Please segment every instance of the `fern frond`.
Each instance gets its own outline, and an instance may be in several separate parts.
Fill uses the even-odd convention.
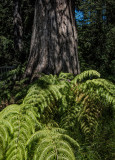
[[[0,154],[1,160],[2,160],[4,156],[7,146],[11,139],[13,132],[13,128],[11,124],[6,120],[3,120],[3,118],[0,122],[0,150],[1,156]]]
[[[12,124],[8,121],[4,119],[5,120],[1,120],[0,123],[0,125],[3,125],[6,129],[7,127],[7,131],[11,134],[13,134],[13,129]]]
[[[12,112],[17,113],[19,113],[20,107],[19,105],[13,104],[14,105],[10,105],[5,108],[5,109],[0,112],[0,119],[7,117],[9,116],[7,115],[14,113]]]
[[[103,79],[99,78],[101,79],[96,79],[97,84],[106,89],[111,95],[115,97],[115,85],[111,82],[107,80]],[[96,80],[92,80],[94,81]],[[95,83],[96,82],[94,82],[94,83]]]
[[[72,73],[64,73],[62,72],[60,73],[58,78],[61,80],[72,80],[74,77]]]
[[[54,115],[53,114],[53,110],[54,111],[56,107],[55,106],[56,104],[62,96],[62,94],[60,90],[61,87],[62,89],[61,85],[57,84],[59,85],[51,85],[49,84],[45,89],[41,89],[38,85],[38,84],[35,85],[31,87],[33,88],[30,88],[27,95],[24,99],[23,104],[26,105],[30,105],[34,107],[37,107],[38,109],[39,118],[41,118],[41,115],[43,120],[45,118],[44,115],[44,113],[47,117],[46,118],[50,117],[50,114]],[[38,91],[39,89],[39,93]],[[50,119],[52,118],[48,118]]]
[[[92,132],[94,135],[94,129],[96,132],[96,129],[98,125],[98,123],[101,117],[103,112],[109,108],[111,111],[112,109],[114,110],[115,105],[114,90],[113,92],[114,85],[103,79],[95,79],[91,80],[88,80],[85,82],[81,84],[77,85],[76,94],[76,100],[79,105],[81,104],[81,109],[79,113],[78,114],[78,122],[80,123],[82,131],[86,134],[89,134],[89,136]]]
[[[31,106],[22,104],[23,105],[11,105],[6,108],[1,112],[0,117],[2,121],[1,120],[0,125],[3,121],[4,122],[4,126],[2,123],[3,128],[3,130],[1,126],[0,132],[2,129],[2,142],[4,142],[4,148],[7,150],[5,155],[4,155],[6,160],[10,160],[14,158],[15,156],[15,159],[22,159],[22,160],[26,158],[26,153],[25,144],[26,142],[30,137],[34,132],[35,134],[35,128],[39,129],[41,126],[37,119],[38,116],[37,115],[35,111],[36,109],[33,107],[32,109]],[[9,135],[9,130],[11,135],[12,133],[11,138]],[[7,136],[8,137],[10,137],[9,141],[8,139]],[[3,131],[4,128],[4,133]],[[6,129],[5,127],[6,125]],[[6,133],[8,134],[5,134]]]
[[[0,160],[38,160],[42,160],[47,159],[51,160],[58,159],[72,160],[79,159],[85,160],[96,159],[102,159],[101,153],[101,149],[104,150],[102,147],[106,143],[107,146],[105,150],[109,149],[111,153],[113,151],[109,148],[115,144],[112,141],[114,127],[115,95],[115,86],[110,82],[100,78],[100,74],[98,72],[91,70],[92,71],[87,71],[75,77],[75,79],[71,81],[73,79],[71,74],[62,73],[58,76],[48,75],[42,77],[35,82],[36,83],[31,84],[26,96],[23,100],[23,103],[19,105],[10,105],[0,112]],[[107,139],[107,142],[102,139]],[[89,78],[91,80],[86,80]]]
[[[75,83],[80,83],[89,79],[98,78],[100,78],[100,73],[96,72],[98,71],[92,70],[87,70],[89,71],[85,71],[75,77],[72,81],[72,83],[77,84]]]
[[[108,84],[106,80],[102,81],[104,80],[101,81],[100,79],[94,79],[92,80],[88,80],[84,83],[78,86],[78,91],[79,89],[78,93],[84,93],[88,95],[93,95],[95,97],[94,95],[98,96],[101,102],[102,99],[103,103],[105,100],[106,102],[107,103],[111,104],[111,102],[114,106],[115,102],[114,93],[112,89],[112,91],[109,89],[107,84]]]
[[[40,83],[41,87],[43,86],[44,87],[49,85],[53,85],[58,84],[58,80],[57,75],[48,74],[50,75],[45,75],[39,78],[38,83],[39,85]]]
[[[73,160],[71,159],[75,160],[75,156],[72,148],[72,144],[78,151],[79,146],[77,142],[68,136],[69,135],[63,134],[65,131],[65,130],[58,128],[52,128],[49,130],[50,129],[45,129],[41,131],[36,132],[35,134],[31,136],[31,138],[27,141],[26,145],[28,149],[28,151],[31,147],[33,145],[31,144],[36,142],[36,149],[33,155],[33,160],[39,159],[40,160],[47,159],[53,157],[57,158],[62,156],[62,154],[64,158],[70,160],[68,159]],[[29,154],[29,151],[28,152]]]
[[[8,137],[8,133],[5,127],[1,125],[0,126],[0,141],[2,141],[2,145],[4,150],[7,144]]]

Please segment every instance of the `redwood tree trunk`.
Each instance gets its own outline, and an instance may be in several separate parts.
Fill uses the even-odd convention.
[[[74,0],[36,0],[34,20],[32,37],[31,42],[30,53],[27,66],[24,77],[28,77],[29,76],[32,80],[36,75],[36,73],[54,74],[58,74],[60,71],[73,73],[74,74],[78,74],[80,71],[78,59],[77,46],[77,37],[75,21],[75,19]]]

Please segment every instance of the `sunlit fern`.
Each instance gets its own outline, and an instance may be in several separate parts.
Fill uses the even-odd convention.
[[[83,145],[83,141],[87,143],[92,143],[88,145],[88,149],[90,145],[92,145],[92,147],[90,147],[91,151],[91,152],[86,152],[87,148],[87,144],[84,143],[85,147],[85,157],[82,159],[90,159],[87,157],[96,157],[94,156],[98,157],[93,159],[104,159],[104,155],[106,157],[110,157],[114,159],[113,156],[112,156],[115,150],[108,146],[114,146],[115,142],[112,137],[115,137],[115,129],[114,131],[115,125],[114,121],[115,119],[114,113],[115,109],[115,85],[108,81],[104,79],[99,78],[100,76],[99,72],[93,71],[86,71],[81,74],[77,76],[71,81],[72,85],[71,85],[73,92],[73,98],[75,95],[74,103],[70,105],[69,105],[68,109],[64,112],[60,123],[61,127],[67,129],[69,132],[71,129],[72,136],[77,139],[80,144]],[[104,142],[104,141],[107,137],[108,141],[108,143]],[[106,145],[106,149],[103,148],[103,144]],[[97,79],[93,79],[93,77],[97,77]],[[104,137],[101,141],[100,137]],[[95,151],[95,147],[97,148],[97,152]],[[93,147],[93,141],[95,141],[94,144],[95,144]],[[92,155],[93,152],[96,155]],[[83,152],[82,156],[84,154],[84,150]],[[100,139],[98,142],[97,139]],[[104,150],[106,153],[105,155]],[[104,126],[106,127],[101,127]]]
[[[55,106],[59,99],[61,99],[62,95],[60,91],[60,87],[62,89],[64,85],[62,83],[57,85],[48,85],[48,83],[46,88],[44,88],[45,83],[40,87],[39,83],[40,84],[43,78],[42,77],[39,81],[32,85],[29,90],[23,102],[23,104],[19,105],[11,105],[4,109],[0,114],[0,120],[5,121],[7,120],[12,127],[13,128],[13,132],[11,136],[6,131],[6,134],[2,134],[1,137],[1,149],[2,147],[1,154],[1,159],[11,160],[14,159],[28,159],[28,156],[27,151],[25,145],[26,143],[32,135],[33,134],[37,131],[42,128],[40,124],[37,119],[43,118],[42,114],[44,114],[46,108],[47,110],[48,108],[48,112],[52,110],[53,112]],[[69,156],[69,160],[71,160],[71,158],[75,159],[74,157],[74,153],[72,152],[72,148],[70,148],[66,151],[63,147],[61,152],[59,146],[58,149],[61,153],[59,154],[64,154],[62,153],[69,154],[64,157]],[[5,139],[6,144],[3,143],[4,136],[6,136],[7,134],[7,137],[10,137],[9,140]],[[66,146],[70,146],[66,142]],[[71,140],[72,142],[72,138],[70,138]],[[2,126],[1,129],[2,131]]]
[[[79,149],[79,144],[69,136],[67,135],[65,130],[58,128],[54,128],[48,127],[44,129],[33,134],[27,142],[26,144],[28,149],[28,154],[30,158],[27,159],[29,159],[38,160],[36,159],[43,160],[45,159],[50,160],[58,159],[62,160],[61,159],[75,160],[75,151],[77,154],[78,147]],[[34,144],[35,149],[36,150],[32,151],[32,155],[29,155],[29,154],[33,148],[33,145],[31,144]]]
[[[90,137],[90,139],[94,137],[96,133],[96,129],[98,128],[99,122],[101,119],[102,118],[107,116],[105,115],[109,115],[108,117],[108,121],[109,120],[109,116],[111,117],[113,115],[110,115],[109,114],[108,109],[112,114],[115,112],[113,112],[115,108],[115,85],[110,82],[104,79],[99,78],[100,76],[100,74],[96,71],[91,71],[86,71],[79,75],[74,78],[71,82],[72,83],[71,87],[73,91],[73,97],[75,97],[73,104],[66,103],[69,105],[69,106],[67,110],[65,110],[61,119],[61,127],[63,127],[66,129],[71,130],[74,134],[75,136],[75,132],[79,132],[79,135],[80,135],[83,134],[86,138]],[[97,75],[97,79],[94,79],[90,77],[96,77]],[[90,79],[91,80],[88,80],[88,76]],[[80,139],[81,137],[79,136],[79,138]]]
[[[96,142],[101,133],[105,137],[105,139],[109,132],[109,130],[106,122],[110,120],[109,127],[111,123],[112,135],[111,133],[108,137],[111,146],[113,146],[111,139],[113,135],[114,120],[115,100],[115,86],[110,82],[106,80],[100,78],[100,74],[96,71],[90,70],[92,71],[86,71],[82,73],[74,78],[72,74],[66,73],[62,73],[58,76],[48,75],[44,75],[31,85],[25,97],[20,105],[10,105],[0,112],[0,160],[12,160],[16,159],[23,160],[40,160],[44,159],[55,160],[63,159],[72,160],[72,159],[79,160],[91,160],[91,157],[98,159],[103,157],[101,154],[98,146],[102,146],[103,143]],[[103,134],[100,126],[104,124],[107,126],[103,129],[106,134]],[[49,125],[53,122],[56,126]],[[94,146],[98,148],[95,152]],[[102,149],[102,154],[104,151]]]
[[[100,118],[100,117],[104,111],[108,108],[112,111],[115,106],[115,99],[112,91],[113,90],[108,88],[109,84],[110,83],[105,80],[99,79],[95,79],[91,80],[87,80],[85,83],[81,83],[83,84],[77,86],[76,92],[77,98],[76,96],[76,101],[80,104],[81,102],[82,106],[78,116],[78,120],[80,121],[81,125],[81,127],[84,131],[86,133],[90,132],[90,130],[94,131],[95,128],[97,123]],[[88,125],[86,128],[86,124]],[[85,121],[84,122],[84,123],[81,122]]]
[[[4,134],[2,134],[1,139],[2,137],[4,144],[5,142],[4,146],[1,151],[2,153],[5,149],[4,158],[7,160],[17,159],[21,160],[26,159],[26,155],[25,144],[26,142],[33,133],[35,133],[35,125],[37,129],[38,128],[41,128],[40,123],[38,123],[36,114],[33,107],[32,109],[31,106],[27,106],[21,105],[20,106],[16,105],[11,105],[4,109],[0,114],[0,121],[5,123],[4,125]],[[5,130],[7,126],[10,128],[10,132],[5,131]],[[2,156],[1,159],[3,159]],[[8,122],[6,123],[4,122]],[[5,136],[5,140],[4,138]],[[8,136],[8,140],[7,138]]]
[[[58,106],[58,103],[63,100],[64,94],[64,93],[70,86],[67,81],[64,81],[56,76],[53,77],[52,75],[47,75],[43,77],[41,77],[38,81],[37,79],[36,83],[31,86],[27,93],[26,97],[24,99],[23,104],[28,104],[34,107],[37,107],[38,109],[38,114],[39,118],[43,120],[47,119],[47,123],[55,114],[55,112],[57,112],[59,104]]]

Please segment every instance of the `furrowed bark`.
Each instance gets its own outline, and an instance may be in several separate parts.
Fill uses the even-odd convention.
[[[33,30],[31,42],[30,53],[27,66],[24,77],[29,77],[32,79],[38,75],[35,74],[39,73],[52,74],[57,74],[62,71],[71,73],[76,74],[80,73],[80,69],[79,65],[77,49],[77,34],[76,29],[75,18],[74,1],[72,0],[36,0]]]
[[[22,35],[23,37],[23,28],[21,15],[20,10],[20,4],[21,6],[20,2],[21,4],[20,0],[14,0],[14,18],[13,22],[14,26],[14,45],[16,52],[22,52],[23,48]]]

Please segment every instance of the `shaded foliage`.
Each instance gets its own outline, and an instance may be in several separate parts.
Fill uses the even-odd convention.
[[[114,115],[115,109],[115,86],[110,82],[104,79],[100,79],[100,75],[97,71],[91,70],[86,71],[75,77],[69,73],[60,73],[60,76],[54,75],[43,75],[30,86],[25,97],[20,105],[14,104],[10,105],[4,109],[0,113],[0,160],[7,159],[13,159],[14,157],[17,159],[58,159],[64,159],[73,160],[71,159],[88,160],[99,159],[101,160],[106,159],[110,160],[114,159],[115,131]],[[24,85],[22,90],[24,90]]]
[[[115,18],[115,14],[114,12],[115,10],[114,5],[115,7],[115,2],[112,0],[108,1],[104,0],[105,1],[100,0],[95,2],[96,1],[92,1],[88,0],[84,1],[81,0],[77,2],[76,6],[77,10],[81,12],[82,16],[82,18],[77,20],[78,27],[79,51],[79,55],[81,67],[81,71],[83,71],[89,69],[94,69],[99,71],[102,75],[104,77],[113,81],[114,81],[115,69],[115,63],[114,58],[115,60],[115,53],[114,55],[115,49],[115,41],[114,39],[115,29],[114,25],[115,23],[113,19]]]
[[[23,99],[26,94],[27,90],[29,86],[25,82],[28,80],[26,79],[21,79],[22,76],[24,72],[25,68],[24,66],[20,65],[19,66],[12,70],[11,71],[5,72],[1,74],[0,87],[0,108],[1,110],[8,105],[14,103],[20,103],[22,102],[21,98]],[[22,91],[22,87],[26,87],[23,89]]]
[[[30,1],[25,0],[21,1],[21,12],[23,28],[24,28],[23,31],[23,50],[22,54],[20,54],[15,50],[14,45],[15,47],[14,40],[14,30],[13,19],[14,5],[13,0],[4,0],[6,1],[1,1],[0,6],[0,36],[0,66],[7,64],[8,65],[12,65],[26,62],[29,51],[31,35],[33,19],[34,7],[34,3],[36,2],[29,0]]]

